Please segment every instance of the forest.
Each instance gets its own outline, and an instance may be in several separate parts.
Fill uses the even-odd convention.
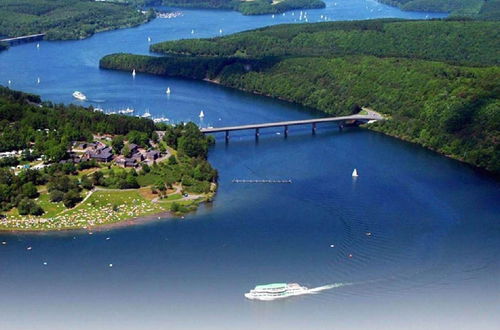
[[[103,68],[148,72],[153,74],[212,80],[226,86],[283,99],[317,109],[329,114],[347,114],[360,106],[367,106],[390,116],[391,120],[371,125],[372,129],[416,143],[441,153],[496,173],[500,173],[500,147],[497,141],[500,137],[500,69],[498,65],[498,22],[465,21],[403,22],[380,20],[376,21],[327,23],[271,27],[220,38],[172,42],[153,45],[152,50],[170,53],[170,57],[154,57],[117,54],[104,57],[100,63]],[[171,56],[173,52],[184,55]],[[418,44],[412,47],[412,41]]]
[[[80,39],[88,37],[97,32],[113,29],[138,25],[154,18],[154,14],[151,10],[144,14],[140,12],[134,4],[120,3],[99,2],[88,0],[1,0],[0,5],[0,35],[13,37],[39,33],[46,33],[45,38],[51,40]]]
[[[486,19],[498,19],[500,12],[500,0],[378,0],[379,2],[399,7],[403,10],[410,11],[446,12],[451,14],[451,16],[459,16],[476,17]]]
[[[164,5],[198,8],[209,8],[234,10],[238,11],[245,15],[250,15],[273,14],[282,13],[286,11],[297,9],[306,9],[325,8],[325,3],[320,0],[283,0],[279,1],[265,0],[253,0],[249,1],[233,0],[163,0],[159,1]]]

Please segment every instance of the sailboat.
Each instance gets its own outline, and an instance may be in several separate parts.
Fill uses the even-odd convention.
[[[222,34],[223,32],[222,28],[221,30],[220,28],[219,33]]]
[[[36,46],[38,48],[40,48],[40,44],[38,42]]]
[[[199,115],[199,118],[204,118],[204,116],[205,116],[203,111],[201,111]]]
[[[354,169],[352,173],[352,177],[358,177],[358,174],[357,169]]]
[[[191,34],[194,34],[195,33],[194,28],[191,32]]]
[[[171,92],[170,88],[168,87],[167,86],[166,93],[167,94],[169,95]]]
[[[8,84],[11,85],[12,81],[11,83],[11,80],[8,80]]]
[[[40,84],[41,80],[39,76],[37,79],[37,84]]]
[[[148,37],[148,42],[151,42],[152,39],[150,38],[152,37]]]
[[[137,76],[136,75],[136,71],[137,70],[133,69],[132,74],[133,77]]]

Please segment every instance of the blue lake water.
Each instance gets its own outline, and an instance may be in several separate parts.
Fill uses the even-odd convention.
[[[250,133],[235,134],[227,146],[220,138],[210,153],[210,160],[220,173],[220,187],[215,201],[183,219],[165,220],[111,230],[39,234],[0,234],[0,267],[0,328],[11,329],[309,329],[448,329],[493,329],[499,324],[500,288],[500,186],[497,181],[469,167],[413,145],[361,129],[337,130],[334,126],[322,125],[314,137],[307,128],[293,128],[286,140],[275,128],[264,131],[257,143]],[[129,73],[98,70],[98,59],[107,54],[117,52],[148,53],[148,35],[154,41],[218,35],[268,25],[295,21],[297,15],[251,17],[224,11],[183,10],[184,15],[174,19],[158,19],[136,28],[102,33],[82,41],[41,42],[38,50],[33,43],[17,46],[0,54],[0,80],[3,85],[10,79],[12,88],[39,94],[45,99],[63,103],[76,102],[70,95],[75,89],[85,93],[93,103],[109,111],[132,106],[138,114],[148,110],[155,116],[168,116],[173,122],[194,120],[202,125],[219,126],[229,124],[305,118],[321,115],[293,104],[235,91],[204,82],[163,78],[139,74],[133,79]],[[385,17],[423,18],[441,16],[434,14],[405,12],[367,0],[336,0],[322,10],[307,11],[310,23],[324,14],[334,20]],[[320,294],[267,303],[246,301],[242,294],[259,283],[297,282],[310,287],[338,283],[338,287]],[[258,179],[293,179],[292,185],[247,185],[230,183],[233,178]],[[350,175],[354,167],[361,175],[354,181]],[[201,109],[206,115],[202,123],[197,116]],[[173,91],[168,98],[164,91],[167,86]]]

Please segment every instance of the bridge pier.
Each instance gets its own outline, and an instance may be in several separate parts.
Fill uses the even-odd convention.
[[[288,125],[285,125],[284,128],[284,136],[287,137],[288,135]]]
[[[312,123],[312,133],[313,135],[316,134],[316,123]]]

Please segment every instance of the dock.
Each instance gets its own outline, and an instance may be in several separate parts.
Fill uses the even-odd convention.
[[[292,182],[293,181],[289,179],[283,180],[265,180],[239,179],[234,179],[233,178],[232,183],[239,183],[258,184],[291,184]]]

